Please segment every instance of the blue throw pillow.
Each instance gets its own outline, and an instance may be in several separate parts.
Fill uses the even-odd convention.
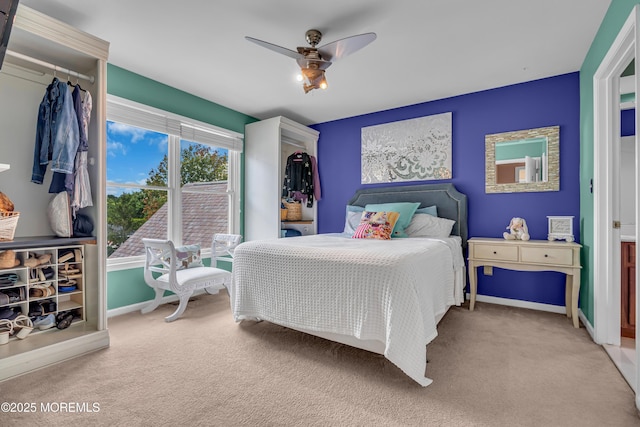
[[[371,212],[398,212],[400,216],[393,229],[392,237],[408,237],[404,230],[409,224],[415,212],[421,203],[401,202],[397,203],[369,204],[365,205],[365,210]]]
[[[415,211],[416,215],[417,213],[428,214],[436,217],[438,216],[437,211],[437,206],[435,205],[427,207],[424,208],[420,208]]]

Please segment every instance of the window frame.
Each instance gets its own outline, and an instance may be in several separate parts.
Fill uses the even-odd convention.
[[[240,234],[241,155],[243,147],[243,134],[209,124],[112,95],[107,95],[107,120],[166,134],[168,135],[168,180],[166,187],[161,187],[111,182],[105,179],[107,188],[113,187],[157,190],[166,191],[169,207],[167,228],[168,236],[177,245],[182,244],[182,190],[180,184],[180,166],[181,140],[203,144],[216,148],[224,148],[228,150],[228,164],[227,193],[229,197],[228,232],[234,234]],[[143,267],[145,255],[107,259],[107,272]],[[203,256],[210,255],[210,247],[202,247]]]

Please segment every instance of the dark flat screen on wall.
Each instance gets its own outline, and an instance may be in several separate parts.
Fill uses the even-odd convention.
[[[9,39],[19,0],[0,0],[0,68],[1,70],[4,59],[9,40]]]

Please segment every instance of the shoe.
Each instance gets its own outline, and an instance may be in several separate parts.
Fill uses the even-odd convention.
[[[0,274],[0,288],[5,287],[10,287],[14,285],[15,285],[19,278],[18,278],[17,274],[13,273],[7,273],[5,274]]]
[[[75,291],[77,288],[77,284],[76,280],[71,279],[69,280],[63,281],[59,281],[58,286],[58,291],[61,293],[65,293]]]
[[[68,328],[71,324],[74,316],[71,312],[62,312],[64,313],[59,313],[56,318],[57,324],[56,322],[56,327],[59,329],[64,329]]]
[[[47,314],[56,312],[57,308],[56,302],[51,300],[40,300],[38,301],[31,301],[29,304],[29,311],[28,315],[31,317],[42,316],[46,316]]]
[[[29,335],[33,329],[33,325],[31,319],[24,315],[19,315],[12,321],[13,323],[14,334],[17,338],[21,339],[25,339]]]
[[[3,319],[11,321],[13,321],[20,313],[15,311],[11,308],[7,307],[4,307],[0,308],[0,320]]]
[[[49,329],[56,325],[56,319],[55,317],[52,313],[46,316],[38,316],[33,322],[33,327],[38,329],[43,330]]]
[[[63,253],[61,253],[58,259],[58,263],[61,264],[71,260],[74,259],[75,255],[73,250],[70,250],[70,251]]]
[[[42,284],[35,284],[30,287],[29,291],[30,297],[35,298],[44,298],[52,296],[56,293],[54,285]]]
[[[59,268],[59,273],[62,275],[68,276],[68,275],[80,273],[80,269],[75,266],[71,266],[67,263],[65,263],[63,268]]]
[[[24,265],[31,268],[44,264],[49,263],[51,259],[51,255],[50,253],[46,253],[39,256],[29,256],[29,258],[24,261]]]
[[[24,301],[25,299],[24,287],[21,287],[17,288],[13,288],[9,290],[4,290],[2,293],[6,295],[8,297],[9,303],[15,303]]]

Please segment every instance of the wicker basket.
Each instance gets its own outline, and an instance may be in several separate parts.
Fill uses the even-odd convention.
[[[287,214],[288,210],[286,209],[281,209],[280,212],[280,220],[283,221],[287,220]]]
[[[302,219],[302,211],[301,207],[302,207],[301,203],[289,203],[285,202],[286,209],[287,213],[287,218],[285,218],[289,221],[298,221]]]
[[[16,227],[18,222],[19,216],[19,212],[4,212],[0,214],[0,241],[13,240]]]

